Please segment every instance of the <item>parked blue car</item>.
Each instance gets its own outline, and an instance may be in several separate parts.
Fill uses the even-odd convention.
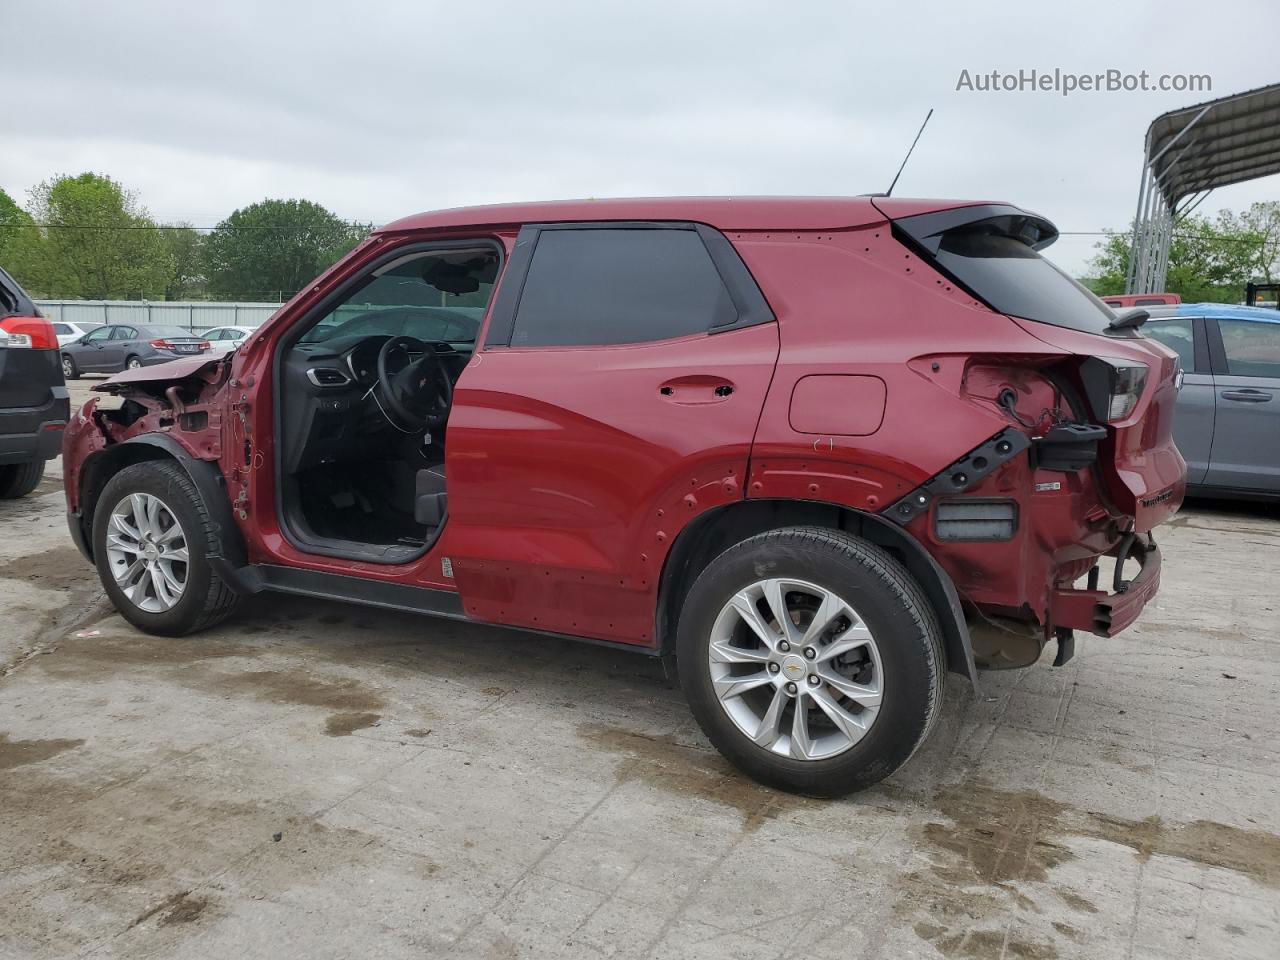
[[[1280,311],[1265,308],[1205,303],[1146,308],[1151,315],[1140,331],[1179,353],[1186,376],[1177,401],[1174,428],[1175,440],[1187,463],[1189,492],[1193,495],[1247,498],[1280,498]]]

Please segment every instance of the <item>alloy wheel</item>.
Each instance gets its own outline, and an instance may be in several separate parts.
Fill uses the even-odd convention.
[[[187,544],[184,532],[172,510],[159,498],[147,493],[133,493],[121,500],[111,512],[106,532],[106,550],[111,573],[120,590],[137,608],[150,613],[162,613],[171,609],[179,602],[186,588],[189,568]]]
[[[744,735],[771,752],[802,761],[822,760],[841,754],[859,742],[874,724],[882,703],[883,679],[880,656],[872,632],[849,603],[827,588],[796,579],[773,578],[757,581],[737,592],[724,606],[713,625],[708,654],[712,684],[721,707]]]

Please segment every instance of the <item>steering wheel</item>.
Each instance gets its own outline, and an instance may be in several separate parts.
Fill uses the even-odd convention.
[[[397,335],[384,342],[377,356],[377,396],[402,421],[401,428],[411,431],[441,426],[446,421],[453,397],[453,383],[434,346],[412,337]],[[399,353],[406,361],[397,366],[394,358]],[[422,353],[416,362],[409,359],[411,353]]]

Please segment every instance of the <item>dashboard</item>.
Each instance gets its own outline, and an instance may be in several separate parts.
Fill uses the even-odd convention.
[[[390,444],[398,443],[404,434],[391,424],[370,393],[377,381],[377,359],[382,347],[391,337],[385,334],[339,338],[316,343],[298,342],[285,353],[281,365],[281,399],[283,452],[285,472],[292,474],[318,465],[385,455]],[[473,343],[432,342],[450,378],[456,382],[472,353]],[[422,355],[409,354],[414,361]]]

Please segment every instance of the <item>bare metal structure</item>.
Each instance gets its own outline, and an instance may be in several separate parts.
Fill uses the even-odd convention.
[[[1126,278],[1127,293],[1151,293],[1165,290],[1170,246],[1176,225],[1217,188],[1280,172],[1280,83],[1162,114],[1151,123],[1146,134],[1144,163]]]

